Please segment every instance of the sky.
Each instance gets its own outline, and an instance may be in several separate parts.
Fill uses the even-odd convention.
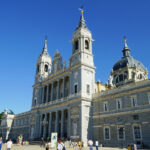
[[[80,16],[79,6],[84,6],[84,16],[87,26],[91,30],[94,41],[93,45],[94,63],[96,67],[96,72],[95,79],[105,83],[108,81],[109,75],[115,62],[119,60],[122,56],[123,41],[123,37],[126,36],[128,45],[131,50],[131,55],[135,58],[143,63],[148,70],[150,70],[150,61],[149,63],[150,51],[150,0],[0,0],[0,75],[0,112],[2,112],[5,108],[13,110],[16,114],[27,111],[31,109],[32,93],[32,86],[34,83],[34,79],[36,67],[36,62],[43,48],[45,35],[48,35],[48,50],[51,57],[53,58],[54,54],[57,49],[60,51],[63,58],[67,63],[72,54],[72,46],[71,42],[74,31],[78,24]]]

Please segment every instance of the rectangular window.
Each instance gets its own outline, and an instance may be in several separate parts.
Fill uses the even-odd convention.
[[[122,107],[121,100],[120,99],[116,101],[117,105],[117,110],[120,110]]]
[[[119,140],[123,140],[125,138],[124,131],[124,127],[122,126],[120,127],[118,127],[118,138]]]
[[[108,111],[108,103],[106,101],[104,104],[104,110],[105,112]]]
[[[133,120],[139,120],[139,115],[133,115]]]
[[[141,139],[141,130],[139,125],[135,125],[134,127],[133,125],[134,135],[135,141],[137,139]]]
[[[104,130],[105,140],[109,140],[110,138],[110,128],[109,127],[105,127]]]
[[[77,93],[77,83],[74,87],[74,92]]]
[[[148,95],[148,102],[150,105],[150,92]]]
[[[87,92],[89,95],[90,91],[90,86],[91,85],[87,84]]]
[[[137,106],[137,102],[136,97],[131,97],[131,101],[132,107],[133,107]]]

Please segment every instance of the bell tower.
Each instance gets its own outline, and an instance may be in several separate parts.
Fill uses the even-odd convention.
[[[40,82],[45,78],[51,73],[51,67],[52,63],[51,62],[51,58],[49,54],[48,55],[47,41],[45,38],[43,50],[38,59],[36,66],[37,66],[36,70],[35,83]]]
[[[75,30],[73,35],[72,42],[72,57],[70,59],[70,66],[73,66],[79,63],[83,63],[90,66],[94,66],[93,60],[92,47],[92,43],[93,41],[91,31],[87,28],[84,18],[83,14],[83,10],[81,8],[81,14],[78,26]]]

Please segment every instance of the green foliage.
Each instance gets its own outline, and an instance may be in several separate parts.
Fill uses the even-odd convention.
[[[5,112],[1,112],[0,115],[0,123],[1,125],[1,120],[4,113]]]

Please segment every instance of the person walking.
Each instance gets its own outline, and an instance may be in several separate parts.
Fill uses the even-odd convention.
[[[11,150],[13,142],[12,144],[12,142],[10,138],[9,140],[6,144],[6,148],[7,150]]]
[[[41,141],[41,142],[40,146],[43,147],[44,147],[44,138],[42,136]]]
[[[61,141],[63,140],[58,140],[57,149],[58,150],[65,150],[65,146],[63,142]]]
[[[98,150],[98,148],[99,144],[97,140],[95,142],[96,150]]]
[[[0,150],[2,149],[2,145],[3,141],[2,143],[2,137],[0,137]]]
[[[49,150],[50,148],[51,143],[47,141],[45,145],[46,150]]]

